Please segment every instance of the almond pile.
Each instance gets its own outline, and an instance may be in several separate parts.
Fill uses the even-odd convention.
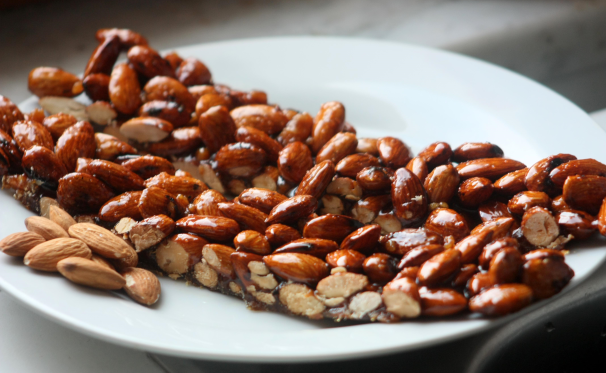
[[[340,102],[326,102],[315,116],[270,104],[262,91],[240,91],[213,82],[209,69],[199,60],[170,53],[163,56],[149,46],[145,38],[131,30],[105,29],[97,31],[98,44],[81,78],[57,68],[39,67],[30,72],[29,85],[43,109],[24,114],[9,99],[0,96],[0,172],[3,188],[14,190],[15,198],[42,216],[26,219],[27,232],[13,234],[0,242],[3,253],[24,257],[24,264],[42,271],[57,271],[76,283],[103,289],[124,289],[136,302],[154,304],[161,290],[154,272],[243,299],[250,308],[282,312],[317,319],[391,322],[421,316],[446,316],[470,311],[489,316],[509,314],[561,291],[575,274],[564,260],[568,241],[586,239],[597,231],[606,235],[606,164],[561,153],[541,160],[530,167],[506,157],[498,146],[488,143],[466,143],[453,150],[447,142],[432,143],[414,157],[405,143],[395,137],[357,138],[355,128],[345,120],[345,108]],[[71,98],[84,92],[93,103],[87,106]],[[122,52],[126,52],[127,63],[115,63]]]

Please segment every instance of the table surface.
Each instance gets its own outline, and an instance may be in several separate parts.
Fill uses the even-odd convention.
[[[596,61],[606,61],[606,41],[601,40],[593,27],[604,27],[605,22],[593,22],[595,17],[606,14],[603,1],[486,1],[482,2],[435,0],[379,1],[319,0],[297,1],[224,1],[220,2],[185,0],[177,2],[130,0],[91,2],[68,0],[34,5],[0,14],[0,93],[18,102],[30,96],[26,86],[27,72],[37,65],[60,66],[75,73],[81,71],[96,43],[93,36],[95,30],[102,27],[130,27],[145,34],[156,49],[169,49],[175,46],[247,37],[286,35],[335,35],[365,37],[413,43],[448,49],[487,59],[540,80],[551,79],[581,70],[591,72]],[[143,372],[170,372],[195,371],[190,364],[111,344],[88,337],[53,323],[20,304],[4,291],[0,292],[0,370],[10,372]],[[559,31],[563,24],[574,25],[581,21],[585,26],[576,31],[589,38],[589,45],[603,43],[603,49],[582,47]],[[595,114],[594,118],[606,129],[606,111]],[[525,54],[525,59],[511,59],[512,51]],[[593,107],[606,107],[606,101],[595,101]],[[211,371],[219,371],[216,364]]]

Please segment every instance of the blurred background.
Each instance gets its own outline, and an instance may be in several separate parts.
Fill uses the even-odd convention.
[[[565,96],[589,113],[606,108],[606,0],[486,0],[480,1],[428,0],[229,0],[119,0],[97,1],[62,0],[0,0],[0,93],[19,103],[31,95],[27,89],[27,75],[32,68],[43,65],[59,67],[80,74],[97,42],[93,36],[97,29],[110,27],[129,28],[145,35],[154,49],[168,51],[178,46],[243,38],[298,35],[357,37],[415,44],[444,49],[479,58],[518,72],[540,82]],[[479,361],[499,350],[503,359],[519,355],[519,351],[505,350],[500,343],[515,338],[504,329],[495,334],[486,333],[407,354],[348,363],[317,364],[310,366],[288,367],[202,363],[160,356],[109,344],[87,337],[46,320],[18,304],[6,292],[0,291],[0,371],[13,372],[189,372],[269,372],[338,371],[346,367],[348,372],[375,370],[388,371],[424,367],[413,371],[464,371],[470,366],[480,372],[481,363],[470,363],[471,350]],[[595,371],[586,368],[606,350],[606,331],[601,324],[587,325],[587,329],[576,327],[566,331],[558,330],[584,350],[588,359],[580,369],[576,358],[556,368],[552,364],[559,361],[554,354],[545,354],[542,359],[529,355],[522,360],[527,368],[532,361],[543,367],[540,371]],[[518,320],[511,330],[526,330],[519,343],[527,351],[535,351],[546,335],[554,336],[552,320],[536,318]],[[578,289],[576,302],[595,303],[594,312],[606,312],[606,291],[594,282]],[[606,265],[593,278],[606,282]],[[550,306],[554,318],[564,306],[556,303]],[[592,320],[592,314],[581,315],[577,312],[578,320]],[[492,345],[485,343],[490,336]]]

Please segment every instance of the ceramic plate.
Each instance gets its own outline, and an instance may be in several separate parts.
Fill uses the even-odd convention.
[[[489,141],[499,144],[509,157],[531,164],[542,157],[562,152],[606,160],[606,134],[580,109],[557,94],[534,82],[506,70],[480,61],[446,52],[414,46],[366,40],[305,37],[289,37],[225,42],[177,48],[179,55],[198,57],[211,68],[215,81],[240,89],[261,89],[267,92],[271,102],[316,114],[322,102],[336,100],[345,103],[347,120],[358,129],[358,135],[377,137],[387,135],[400,137],[416,152],[429,143],[440,140],[449,142],[454,148],[465,141]],[[166,354],[205,359],[252,361],[319,361],[368,356],[417,348],[470,334],[506,321],[517,315],[494,320],[468,317],[414,320],[393,324],[364,324],[358,325],[318,322],[273,313],[249,311],[240,300],[163,278],[161,302],[151,308],[140,306],[119,293],[92,290],[72,284],[59,276],[30,270],[16,258],[0,256],[0,285],[8,292],[43,315],[85,334],[128,346]],[[576,273],[568,292],[600,264],[606,253],[606,244],[597,240],[583,244],[589,248],[573,250],[567,260]],[[0,193],[0,236],[24,230],[23,221],[30,214],[6,193]],[[35,106],[35,100],[29,100],[21,105],[26,112]],[[524,312],[540,307],[545,302],[534,305]]]

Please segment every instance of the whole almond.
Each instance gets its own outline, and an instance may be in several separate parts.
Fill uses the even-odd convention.
[[[529,168],[524,168],[509,173],[503,176],[494,182],[493,186],[495,192],[503,195],[513,195],[520,192],[525,191],[527,188],[525,182],[526,175],[528,174]]]
[[[116,259],[129,257],[134,250],[121,239],[116,236],[110,231],[102,227],[88,223],[78,223],[70,227],[68,231],[71,237],[78,238],[88,245],[92,251],[108,259]]]
[[[152,78],[156,76],[174,76],[174,72],[169,63],[161,57],[159,53],[150,47],[143,45],[137,45],[129,49],[127,56],[129,61],[139,73],[148,78]]]
[[[563,187],[563,198],[566,203],[574,209],[585,211],[595,216],[599,211],[602,201],[606,196],[606,177],[591,175],[586,175],[580,176],[574,175],[567,178]]]
[[[244,126],[238,128],[235,135],[236,141],[250,143],[264,150],[265,151],[270,162],[276,162],[278,158],[279,154],[282,149],[282,145],[264,132],[258,129],[251,127]]]
[[[153,101],[149,101],[139,108],[138,114],[140,117],[149,116],[156,117],[168,121],[176,128],[188,125],[191,119],[191,115],[183,107],[177,103],[168,101],[155,100]]]
[[[36,216],[32,216],[25,219],[25,225],[28,231],[37,233],[42,236],[46,240],[50,240],[58,238],[69,238],[67,231],[55,222],[49,219],[41,217]],[[49,217],[50,215],[50,209],[49,211]]]
[[[314,256],[322,259],[326,257],[326,255],[339,249],[338,244],[334,241],[325,239],[313,238],[303,238],[288,243],[275,250],[273,254],[288,253],[302,253]]]
[[[129,29],[106,28],[97,30],[95,37],[99,42],[103,42],[104,40],[113,36],[117,36],[122,44],[122,50],[127,50],[131,47],[135,45],[147,45],[148,43],[146,39],[141,35]]]
[[[72,115],[62,113],[46,116],[41,123],[46,127],[51,134],[53,139],[57,140],[64,132],[68,128],[77,123],[78,120]]]
[[[78,172],[73,172],[62,177],[59,181],[59,186],[57,192],[57,200],[60,206],[68,212],[72,214],[82,213],[97,212],[101,206],[115,195],[104,183],[90,175]]]
[[[52,188],[56,188],[60,178],[67,174],[67,170],[62,162],[59,158],[53,151],[38,145],[34,145],[25,151],[22,160],[22,165],[25,172],[28,177],[43,182],[46,187]]]
[[[169,122],[159,118],[151,117],[137,117],[129,120],[120,127],[120,133],[127,138],[141,143],[158,142],[168,137],[173,129],[173,125]]]
[[[303,283],[313,286],[329,274],[327,264],[320,259],[310,255],[299,253],[283,253],[281,254],[274,254],[263,257],[263,261],[273,273],[287,280]]]
[[[201,193],[209,188],[203,182],[195,178],[184,176],[173,176],[165,172],[163,172],[145,181],[145,186],[148,188],[154,186],[161,188],[175,195],[181,194],[187,197],[191,201]]]
[[[83,92],[83,88],[81,80],[75,75],[58,68],[50,67],[37,67],[30,71],[28,78],[28,89],[38,97],[51,96],[73,97]]]
[[[428,175],[428,167],[425,161],[421,157],[417,156],[410,160],[406,166],[407,169],[415,174],[419,178],[422,183],[424,183]]]
[[[325,160],[329,160],[336,164],[347,156],[354,153],[357,146],[357,140],[355,134],[349,133],[341,132],[334,135],[318,152],[316,156],[316,162],[319,163]]]
[[[274,135],[282,131],[288,120],[288,119],[280,109],[274,106],[257,104],[255,105],[249,105],[241,106],[232,110],[230,113],[237,127],[249,126],[262,131],[270,135]]]
[[[225,145],[235,142],[235,133],[237,129],[236,125],[227,108],[223,106],[214,106],[199,115],[198,125],[200,129],[200,136],[201,136],[210,153],[215,153]]]
[[[145,102],[160,100],[176,102],[181,106],[189,113],[193,113],[195,109],[196,101],[193,96],[184,85],[177,80],[169,76],[156,76],[146,83],[143,89],[145,98]]]
[[[240,203],[232,203],[224,202],[218,203],[218,207],[221,214],[236,221],[244,231],[248,229],[256,231],[260,233],[264,233],[266,228],[265,222],[268,216],[268,215],[257,209]]]
[[[110,77],[108,74],[97,73],[95,74],[91,74],[85,77],[83,81],[84,90],[87,96],[93,101],[110,101],[109,93],[109,89]]]
[[[46,240],[40,234],[33,232],[19,232],[11,234],[0,240],[0,250],[5,254],[12,256],[21,257],[25,256],[25,254],[36,246],[45,242]]]
[[[458,213],[451,209],[439,208],[432,211],[425,222],[425,228],[435,232],[444,237],[449,236],[453,236],[456,242],[460,241],[464,238],[469,235],[469,228],[464,218]]]
[[[358,145],[356,151],[356,153],[366,153],[370,154],[374,156],[379,156],[379,154],[377,146],[377,139],[373,138],[358,138]]]
[[[443,202],[448,203],[456,193],[460,178],[456,169],[451,163],[446,165],[441,165],[435,168],[426,178],[424,182],[424,187],[426,191],[430,202],[435,203]]]
[[[417,176],[405,168],[401,168],[396,171],[392,184],[391,195],[397,217],[401,220],[403,224],[410,226],[424,220],[428,207],[428,199],[424,189],[420,181]]]
[[[568,154],[558,154],[556,155],[550,156],[539,161],[529,168],[528,172],[525,179],[525,185],[529,191],[538,191],[545,192],[553,196],[560,194],[561,189],[556,187],[550,180],[549,175],[552,170],[560,165],[576,159],[575,156]]]
[[[94,130],[91,124],[87,122],[81,121],[66,129],[57,141],[55,149],[56,154],[62,161],[66,167],[68,172],[74,171],[76,167],[77,159],[81,157],[86,158],[94,158],[96,153],[96,143],[94,135]]]
[[[61,260],[57,264],[57,270],[66,278],[75,283],[99,289],[112,290],[117,290],[122,288],[126,283],[125,279],[114,270],[108,268],[87,258],[75,257],[70,257]]]
[[[397,169],[401,167],[405,167],[412,158],[409,149],[405,143],[398,139],[393,137],[384,137],[377,140],[377,146],[380,158],[385,165],[394,169]]]
[[[265,236],[270,244],[274,248],[279,247],[289,242],[300,239],[301,237],[300,233],[295,229],[291,227],[281,224],[273,224],[267,227],[265,232]]]
[[[266,221],[267,225],[282,223],[292,223],[311,214],[317,207],[317,200],[313,197],[309,195],[297,195],[282,202],[275,206],[271,211]]]
[[[509,211],[513,214],[519,215],[523,215],[527,210],[535,206],[539,206],[547,208],[550,207],[551,202],[549,197],[546,193],[538,191],[525,191],[517,194],[510,199],[507,206]]]
[[[430,169],[438,166],[447,163],[453,154],[453,152],[449,144],[445,142],[436,142],[429,145],[417,155],[422,158]]]
[[[281,176],[287,181],[294,184],[301,182],[313,165],[312,155],[309,147],[301,142],[291,142],[284,147],[279,153],[279,156],[277,160],[277,165]]]
[[[462,182],[459,186],[457,194],[462,205],[468,208],[474,208],[478,206],[489,199],[492,195],[494,187],[492,183],[489,179],[481,177],[473,177]]]
[[[87,173],[100,180],[118,192],[123,192],[144,189],[144,180],[139,176],[121,165],[105,160],[97,159],[92,161],[81,170],[81,172]]]
[[[155,304],[159,299],[161,292],[161,286],[157,277],[151,272],[141,268],[126,268],[121,273],[126,282],[124,289],[129,296],[138,303],[148,306]]]
[[[147,147],[147,151],[153,154],[165,157],[184,155],[187,155],[192,153],[199,149],[202,143],[200,135],[200,131],[198,127],[187,127],[183,128],[174,129],[169,136],[160,142],[152,143]]]
[[[197,234],[210,240],[222,242],[232,240],[240,232],[240,228],[238,224],[235,220],[224,217],[216,216],[190,215],[178,220],[176,223],[177,227],[182,231]]]
[[[280,133],[276,140],[285,146],[290,143],[295,142],[304,142],[311,134],[312,129],[313,125],[313,118],[309,114],[304,112],[305,113],[296,113],[288,122],[284,128]]]
[[[196,197],[193,203],[195,207],[197,214],[200,215],[221,216],[221,214],[218,207],[218,203],[227,201],[223,195],[217,191],[210,189],[205,191]]]
[[[486,142],[484,143],[465,143],[460,146],[454,150],[453,155],[453,161],[458,162],[463,162],[477,159],[488,158],[499,158],[503,157],[504,153],[502,149],[496,145]]]
[[[54,142],[50,132],[41,124],[37,122],[29,120],[14,122],[12,129],[13,138],[21,151],[24,152],[33,146],[36,145],[52,150]]]
[[[0,95],[0,130],[10,133],[14,122],[24,119],[23,113],[19,110],[18,106],[6,97]]]
[[[321,106],[320,110],[314,119],[314,123],[312,129],[312,143],[311,147],[313,152],[316,153],[336,134],[340,132],[343,128],[345,119],[345,108],[343,104],[339,102],[334,101],[325,103]]]
[[[70,226],[76,224],[76,222],[71,215],[70,215],[64,210],[57,206],[49,206],[49,219],[59,225],[67,232]]]
[[[179,81],[185,85],[188,86],[205,84],[209,84],[212,78],[209,70],[204,63],[195,58],[191,57],[183,60],[176,71],[176,75]]]
[[[247,143],[239,142],[223,146],[215,155],[215,159],[217,163],[217,169],[220,173],[234,177],[248,178],[259,172],[263,167],[267,160],[267,155],[264,150],[254,145]]]
[[[312,219],[306,223],[303,229],[303,237],[308,238],[317,238],[331,240],[340,243],[350,234],[361,226],[360,222],[350,217],[342,215],[326,214],[313,219]]]
[[[132,192],[126,192],[111,199],[102,206],[99,211],[99,218],[104,221],[111,222],[116,222],[125,217],[129,217],[135,220],[141,220],[142,216],[138,206],[142,193],[141,191],[134,191]]]
[[[572,160],[561,165],[555,168],[548,174],[551,181],[554,184],[559,187],[563,187],[566,180],[569,176],[578,176],[587,175],[606,176],[606,165],[593,159],[583,159],[579,160]]]
[[[127,115],[135,113],[141,104],[141,97],[140,99],[141,90],[136,72],[126,63],[120,63],[115,66],[112,71],[109,83],[109,96],[117,111]]]
[[[457,170],[461,179],[467,179],[473,177],[483,177],[492,180],[496,180],[508,173],[525,168],[526,166],[522,163],[511,159],[497,158],[485,158],[481,159],[477,159],[468,161],[461,163],[457,166]]]
[[[171,162],[163,158],[151,155],[146,155],[141,157],[131,158],[121,162],[122,166],[135,173],[145,180],[151,178],[164,172],[170,175],[175,175],[175,169]]]
[[[373,194],[383,194],[388,193],[391,187],[393,172],[391,169],[375,166],[369,166],[359,171],[355,177],[357,182],[364,191]]]
[[[121,155],[130,154],[137,154],[137,150],[133,147],[125,142],[124,142],[113,136],[101,133],[95,133],[95,140],[97,145],[96,152],[96,158],[100,159],[109,160],[113,160],[117,157]]]
[[[241,193],[238,197],[240,203],[253,207],[267,214],[278,204],[282,202],[287,199],[287,197],[277,192],[264,189],[256,188],[248,188]]]
[[[63,259],[71,257],[80,257],[90,259],[92,254],[91,251],[85,243],[78,239],[70,238],[56,238],[40,244],[36,246],[27,252],[24,257],[24,264],[34,269],[53,272],[57,270],[57,263]]]
[[[334,162],[328,160],[317,164],[308,171],[299,185],[296,192],[296,196],[303,195],[309,195],[318,198],[323,194],[335,174]]]
[[[107,74],[111,73],[113,67],[120,53],[121,47],[121,43],[119,38],[116,34],[105,38],[97,47],[93,52],[85,68],[84,76],[95,73],[102,73]]]

